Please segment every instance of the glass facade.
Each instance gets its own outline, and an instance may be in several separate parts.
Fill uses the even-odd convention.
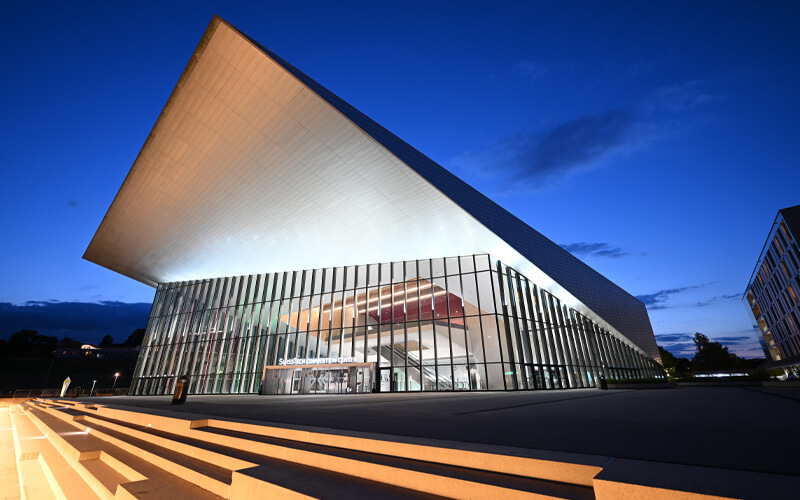
[[[576,388],[596,386],[599,376],[614,378],[661,377],[661,366],[490,255],[479,255],[231,277],[162,284],[158,286],[130,393],[135,394],[171,394],[177,376],[190,376],[190,394],[262,393],[267,394],[318,393],[350,393],[382,391],[472,391]]]
[[[800,246],[797,241],[796,229],[800,223],[800,205],[779,211],[779,212],[744,295],[743,302],[751,316],[754,326],[761,334],[759,340],[766,355],[774,364],[794,373],[800,373]]]

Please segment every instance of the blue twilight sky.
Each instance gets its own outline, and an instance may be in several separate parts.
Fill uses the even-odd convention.
[[[155,290],[80,259],[213,14],[217,13],[580,258],[647,304],[657,340],[676,354],[691,354],[690,336],[697,330],[747,356],[761,355],[740,299],[777,210],[800,203],[800,127],[800,2],[671,2],[429,2],[340,2],[4,2],[3,8],[0,151],[0,210],[2,214],[0,338],[22,328],[94,342],[109,332],[119,341],[145,322]]]

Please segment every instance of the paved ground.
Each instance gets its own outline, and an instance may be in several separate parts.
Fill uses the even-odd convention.
[[[16,455],[13,440],[11,422],[9,412],[9,407],[5,405],[0,405],[0,499],[7,500],[16,500],[20,498],[20,492],[16,462]]]
[[[770,389],[758,387],[682,387],[674,390],[607,390],[590,389],[528,392],[388,394],[289,396],[189,396],[185,406],[170,406],[171,397],[144,397],[80,398],[115,405],[133,405],[144,411],[178,411],[194,418],[213,416],[269,422],[283,425],[324,427],[336,429],[583,453],[607,456],[800,476],[800,465],[795,456],[800,437],[800,389]]]

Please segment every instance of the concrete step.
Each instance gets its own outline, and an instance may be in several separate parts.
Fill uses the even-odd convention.
[[[222,468],[229,476],[217,478],[229,486],[229,498],[429,498],[433,495],[461,498],[641,498],[730,499],[735,498],[774,500],[796,498],[800,487],[800,475],[786,475],[668,463],[497,446],[341,430],[273,424],[239,418],[224,420],[178,411],[167,405],[139,410],[132,406],[116,407],[112,397],[102,401],[57,400],[52,408],[32,410],[79,431],[112,441],[116,439],[136,453],[127,452],[130,458],[108,451],[123,464],[131,465],[144,451],[205,475],[214,475],[194,466],[187,457]],[[117,493],[145,496],[151,475],[135,466],[148,480],[120,484]]]
[[[323,446],[314,442],[324,440],[325,436],[310,437],[308,432],[288,434],[295,439],[275,438],[271,436],[285,429],[217,421],[189,422],[149,415],[146,426],[141,425],[143,415],[124,411],[85,410],[74,404],[73,409],[61,415],[72,414],[79,422],[92,428],[95,436],[99,431],[118,439],[126,439],[145,450],[154,443],[168,444],[172,449],[197,450],[255,463],[278,459],[286,464],[283,469],[298,469],[342,475],[383,484],[389,487],[416,490],[422,493],[465,498],[500,496],[506,498],[540,496],[558,498],[592,498],[591,488],[530,478],[514,474],[505,474],[454,465],[450,463],[466,460],[461,455],[471,453],[482,460],[480,466],[487,462],[486,452],[466,452],[462,450],[436,450],[429,446],[405,446],[401,443],[377,442],[371,440],[337,441],[338,446]],[[287,484],[296,482],[277,479],[275,474],[264,474],[276,468],[274,462],[270,467],[254,470],[233,468],[232,493],[236,490],[236,480],[250,484],[257,479]],[[506,464],[492,463],[487,469],[506,467],[530,476],[533,471],[520,468],[519,457],[493,455],[511,462]],[[426,460],[404,455],[421,451]],[[526,465],[539,465],[539,461],[528,459]],[[383,453],[365,452],[362,448],[379,450]],[[239,427],[251,432],[230,430]],[[153,450],[166,456],[165,450]]]
[[[228,473],[228,481],[231,486],[231,498],[263,498],[271,496],[278,498],[381,498],[392,499],[415,498],[434,498],[428,495],[362,480],[354,480],[345,476],[322,472],[283,461],[260,457],[235,450],[228,450],[250,461],[223,454],[203,447],[208,443],[191,440],[145,427],[129,424],[125,426],[107,419],[96,418],[96,414],[90,411],[85,413],[74,410],[52,410],[53,416],[59,419],[76,419],[73,423],[83,429],[89,429],[92,436],[103,439],[109,438],[126,441],[129,446],[138,446],[137,456],[148,452],[170,458],[174,462],[185,466],[196,457],[203,457],[217,464],[226,465],[232,469]],[[183,455],[172,453],[175,448],[188,453]],[[240,469],[234,478],[232,474],[234,469]],[[154,462],[160,459],[148,456]],[[163,445],[154,447],[154,442]],[[176,437],[184,441],[171,439]]]
[[[11,415],[15,438],[15,448],[20,474],[22,497],[34,499],[41,498],[76,499],[85,500],[101,498],[86,482],[79,472],[75,469],[50,440],[51,431],[41,429],[29,415],[21,411]]]
[[[11,408],[8,406],[0,406],[0,499],[7,500],[18,500],[21,496],[20,484],[19,479],[20,475],[17,466],[16,453],[14,441],[14,434],[10,416]]]
[[[345,449],[370,454],[409,459],[443,465],[575,485],[591,486],[594,476],[602,470],[602,466],[610,458],[597,456],[523,449],[473,443],[457,443],[439,440],[425,439],[405,439],[384,435],[382,440],[363,436],[358,433],[340,433],[314,432],[243,422],[207,419],[191,422],[191,428],[222,433],[227,431],[290,442],[335,449]]]
[[[34,459],[23,460],[19,462],[20,479],[22,487],[22,498],[34,500],[54,500],[63,498],[63,493],[56,494],[51,486],[48,475],[45,471],[45,465],[41,456]]]
[[[610,458],[597,456],[483,445],[472,443],[457,443],[427,439],[415,439],[408,443],[391,436],[382,436],[382,440],[360,433],[318,432],[242,422],[211,419],[191,420],[93,405],[91,410],[99,417],[109,418],[117,422],[145,426],[184,436],[190,435],[186,428],[211,428],[228,430],[281,439],[376,454],[407,458],[440,464],[578,485],[591,486],[593,478]],[[83,406],[78,402],[69,402],[73,407],[88,414],[89,406]]]
[[[434,498],[429,495],[335,474],[322,472],[286,462],[230,450],[241,455],[244,459],[203,448],[206,443],[190,443],[168,439],[176,436],[165,433],[161,435],[149,434],[150,428],[129,425],[125,427],[111,421],[98,419],[93,411],[81,412],[73,409],[38,409],[30,410],[55,429],[62,425],[69,425],[85,434],[131,452],[168,472],[177,468],[193,469],[192,482],[207,486],[211,480],[226,482],[227,498],[330,498],[382,498],[391,499],[414,498]],[[234,476],[233,470],[224,471],[220,464],[239,470]],[[213,461],[203,463],[197,457]],[[120,485],[129,489],[131,483]],[[174,449],[180,449],[185,453],[176,453]],[[138,495],[142,492],[130,490]],[[191,479],[184,474],[183,479]]]
[[[84,480],[91,488],[94,495],[81,498],[103,498],[128,497],[176,500],[180,498],[215,499],[223,498],[161,468],[146,459],[103,440],[70,422],[73,417],[69,415],[59,415],[64,410],[52,409],[43,409],[27,406],[27,415],[34,424],[47,434],[47,439],[64,459]],[[71,487],[71,483],[58,481],[59,486],[67,484]]]

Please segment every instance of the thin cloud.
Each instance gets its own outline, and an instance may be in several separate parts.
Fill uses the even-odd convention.
[[[653,310],[664,309],[668,307],[664,304],[671,296],[690,290],[702,287],[706,285],[694,285],[690,286],[686,286],[678,288],[660,290],[660,291],[650,294],[639,295],[635,297],[646,305],[648,309]]]
[[[528,146],[520,148],[517,169],[517,179],[535,182],[543,177],[547,177],[561,172],[573,170],[594,161],[601,160],[631,141],[636,119],[630,111],[620,109],[598,114],[588,114],[560,124],[537,137],[527,137],[521,145]]]
[[[454,168],[464,168],[483,174],[491,174],[496,176],[498,172],[508,177],[512,185],[533,188],[547,187],[554,181],[577,171],[593,168],[615,155],[635,149],[646,135],[641,129],[642,123],[634,110],[618,109],[596,114],[588,114],[563,122],[544,130],[528,130],[507,137],[481,150],[464,153],[453,160]]]
[[[512,67],[512,71],[516,74],[521,75],[530,80],[535,80],[541,78],[546,74],[547,70],[544,65],[528,60],[521,60]]]
[[[711,83],[705,80],[694,80],[685,83],[658,87],[640,102],[625,107],[594,113],[588,113],[541,128],[524,130],[489,143],[484,147],[462,153],[449,162],[450,168],[467,171],[481,176],[504,177],[511,189],[544,189],[570,175],[591,170],[622,156],[629,155],[657,141],[669,138],[694,127],[702,114],[697,108],[725,98],[706,89]],[[526,66],[518,63],[519,71],[537,72],[536,62]]]
[[[750,344],[754,341],[752,336],[726,336],[724,337],[716,337],[710,340],[716,341],[721,343],[732,347]]]
[[[20,305],[8,303],[0,303],[0,338],[8,338],[11,334],[24,329],[35,330],[42,334],[60,338],[67,336],[83,342],[98,342],[105,334],[110,334],[118,341],[122,341],[136,329],[146,327],[151,305],[147,303],[128,303],[112,301],[90,302],[64,302],[49,300],[47,301],[30,301]]]
[[[708,104],[725,100],[725,96],[707,91],[712,82],[704,79],[698,79],[678,84],[666,85],[654,90],[643,104],[648,109],[654,111],[662,111],[674,114],[686,114],[701,106]]]
[[[632,76],[639,76],[651,73],[658,68],[671,62],[677,58],[673,55],[668,55],[660,57],[645,59],[643,58],[629,65],[626,69],[626,73]]]
[[[695,352],[695,347],[693,341],[694,335],[686,333],[671,333],[667,334],[655,334],[657,344],[659,345],[674,355],[680,357],[687,357],[691,358]]]
[[[670,344],[678,342],[691,342],[694,336],[692,334],[684,333],[672,333],[668,334],[656,334],[657,339],[661,342]]]
[[[560,246],[569,252],[578,255],[595,257],[618,258],[630,255],[629,252],[621,248],[608,243],[600,242],[591,243],[585,242],[577,242],[579,243],[561,244]]]
[[[741,298],[739,294],[729,294],[727,295],[721,295],[712,297],[704,301],[698,301],[695,305],[699,307],[705,307],[710,305],[716,302],[732,300]]]

